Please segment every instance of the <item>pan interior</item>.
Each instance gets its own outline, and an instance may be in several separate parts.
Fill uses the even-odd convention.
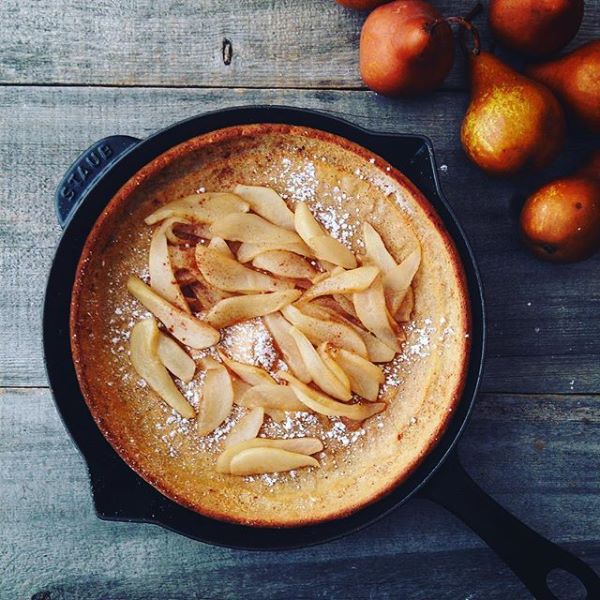
[[[462,270],[455,248],[432,209],[410,182],[379,158],[343,139],[317,130],[279,125],[255,125],[229,128],[195,138],[176,147],[151,162],[119,191],[90,233],[79,265],[71,312],[72,343],[79,382],[90,409],[103,434],[130,466],[168,497],[203,514],[225,520],[255,525],[296,526],[328,520],[349,514],[391,490],[410,474],[440,437],[458,401],[465,377],[469,339],[469,313]],[[325,424],[315,417],[292,418],[266,426],[267,437],[318,436],[326,444],[319,469],[245,478],[217,474],[213,467],[232,420],[206,438],[198,437],[192,424],[176,416],[143,383],[128,362],[128,332],[146,312],[127,292],[124,284],[130,274],[146,275],[150,231],[142,220],[159,205],[197,191],[225,191],[240,183],[268,186],[280,193],[291,204],[305,201],[329,232],[360,254],[362,222],[368,221],[379,231],[397,261],[416,243],[422,248],[422,263],[414,282],[415,306],[402,352],[385,369],[384,400],[389,403],[387,410],[355,429],[336,419]],[[224,335],[224,344],[233,357],[275,371],[280,358],[261,322],[250,322],[229,328]],[[198,404],[202,388],[201,375],[183,390],[192,403]]]

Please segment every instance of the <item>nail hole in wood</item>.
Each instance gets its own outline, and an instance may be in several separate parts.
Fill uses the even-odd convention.
[[[233,52],[232,44],[230,40],[224,37],[222,45],[222,56],[224,64],[228,66],[231,64]]]

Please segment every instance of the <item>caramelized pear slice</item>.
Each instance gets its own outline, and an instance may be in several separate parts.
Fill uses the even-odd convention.
[[[302,242],[301,238],[294,232],[275,225],[257,215],[240,213],[232,213],[213,223],[211,227],[212,234],[221,237],[226,240],[268,245],[291,244],[298,244]]]
[[[307,243],[309,239],[327,234],[325,230],[312,214],[308,206],[302,202],[296,203],[294,214],[294,223],[295,229],[300,237]]]
[[[396,353],[400,351],[400,345],[389,320],[381,277],[377,277],[370,287],[353,295],[353,302],[359,319],[363,325],[386,345],[393,349]]]
[[[277,291],[290,288],[291,284],[246,267],[233,258],[229,258],[219,251],[197,244],[195,252],[197,267],[208,282],[219,289],[231,292],[244,293],[266,291]]]
[[[169,225],[165,227],[165,235],[168,241],[172,244],[177,245],[189,242],[189,239],[185,239],[179,235],[179,228],[193,226],[193,224],[185,219],[181,218],[173,217],[168,219]]]
[[[170,249],[171,262],[175,271],[175,275],[180,285],[184,285],[190,287],[192,291],[201,304],[203,309],[206,310],[223,298],[230,297],[231,293],[219,289],[211,285],[203,276],[197,267],[195,255],[195,247],[177,246],[171,246]]]
[[[311,279],[315,276],[317,272],[311,264],[304,258],[294,253],[283,250],[270,250],[262,253],[255,257],[252,262],[253,266],[259,269],[270,272],[277,276],[295,279]]]
[[[343,311],[348,315],[356,319],[358,319],[353,303],[351,298],[346,296],[342,294],[333,294],[334,299],[341,309]]]
[[[211,240],[207,247],[212,250],[219,252],[224,256],[230,259],[235,260],[235,256],[227,244],[226,241],[219,237],[214,236]]]
[[[277,472],[284,472],[308,466],[319,467],[319,462],[312,457],[279,449],[273,448],[258,447],[241,451],[231,459],[230,468],[231,475],[246,476]]]
[[[251,385],[270,384],[276,384],[275,380],[271,377],[268,372],[261,368],[256,366],[236,361],[227,356],[221,349],[218,349],[218,353],[224,364],[242,380]]]
[[[350,379],[340,365],[333,359],[329,350],[335,348],[328,342],[323,342],[317,349],[320,357],[327,366],[342,383],[346,389],[351,389]]]
[[[177,307],[189,313],[191,312],[187,302],[184,297],[176,280],[171,262],[166,233],[173,223],[173,219],[168,219],[155,230],[152,236],[149,253],[149,269],[151,286],[158,294]]]
[[[197,223],[212,223],[232,213],[249,212],[249,204],[233,193],[211,193],[194,194],[166,204],[145,218],[145,224],[151,225],[171,217],[175,217]]]
[[[261,244],[249,242],[244,242],[240,244],[237,253],[237,258],[239,262],[246,263],[251,261],[262,253],[275,250],[284,250],[302,256],[310,258],[314,256],[309,247],[300,240],[299,242],[291,243],[267,244]]]
[[[220,328],[226,327],[242,321],[265,315],[279,310],[298,299],[301,294],[299,290],[291,290],[279,291],[266,294],[258,294],[239,296],[224,299],[218,302],[208,313],[205,318],[213,327]]]
[[[222,424],[231,412],[234,396],[232,382],[229,373],[225,367],[219,363],[215,361],[215,363],[208,364],[204,384],[202,396],[199,407],[197,421],[197,430],[199,435],[204,436],[209,434]]]
[[[365,358],[368,358],[370,361],[378,363],[391,361],[397,352],[387,346],[371,333],[363,329],[345,316],[336,311],[332,310],[329,306],[324,305],[320,303],[310,303],[303,305],[303,310],[312,316],[323,319],[331,318],[340,321],[350,327],[363,341],[367,350],[366,354],[354,351]]]
[[[208,354],[207,356],[202,357],[200,361],[202,367],[207,370],[210,369],[219,368],[223,365],[217,360]]]
[[[401,323],[409,321],[414,307],[414,293],[412,287],[409,287],[399,307],[394,316],[397,321]]]
[[[421,257],[420,249],[416,249],[411,252],[403,261],[387,272],[383,276],[383,283],[386,299],[391,313],[395,315],[410,287],[412,281],[420,265]]]
[[[388,307],[391,313],[395,316],[400,307],[420,264],[421,258],[420,247],[413,250],[404,260],[397,264],[387,249],[381,237],[370,224],[365,223],[363,229],[367,258],[377,266],[383,274],[383,286]]]
[[[187,401],[176,386],[159,358],[158,347],[160,333],[155,320],[151,318],[138,322],[132,329],[129,340],[130,348],[130,360],[137,373],[144,379],[151,389],[159,395],[163,400],[183,417],[189,419],[195,416],[194,409]]]
[[[251,261],[257,256],[263,252],[273,249],[273,246],[266,246],[258,244],[248,242],[244,242],[239,245],[237,250],[236,255],[238,261],[243,264],[247,263]]]
[[[287,372],[278,373],[281,378],[287,380],[301,402],[317,413],[329,416],[336,416],[349,418],[350,420],[362,421],[386,409],[386,403],[354,404],[348,404],[334,400],[301,382]]]
[[[328,265],[325,263],[330,263],[348,269],[353,269],[357,267],[357,262],[355,256],[349,249],[336,239],[328,235],[321,235],[309,239],[306,242],[313,252],[316,257],[321,261],[326,269]]]
[[[244,395],[252,386],[241,380],[232,376],[232,385],[234,396],[234,400],[233,400],[235,404],[240,405],[240,400]]]
[[[250,205],[251,210],[274,224],[289,230],[294,230],[294,214],[288,207],[286,203],[280,195],[272,189],[267,187],[242,185],[238,185],[234,188],[234,192]]]
[[[166,231],[167,238],[171,244],[176,245],[188,244],[197,242],[197,238],[205,239],[209,240],[213,237],[210,231],[210,225],[205,223],[192,223],[183,219],[175,217],[173,225]]]
[[[343,349],[338,349],[331,347],[324,349],[337,363],[347,375],[349,379],[351,388],[353,392],[366,399],[373,402],[378,398],[380,384],[384,383],[385,377],[381,369],[371,362],[358,355]]]
[[[347,401],[351,399],[351,392],[347,377],[344,382],[337,377],[335,373],[329,368],[304,334],[295,327],[291,326],[289,330],[290,335],[293,337],[314,383],[326,393],[340,400]]]
[[[224,299],[233,296],[229,293],[215,288],[206,282],[200,274],[200,279],[188,285],[201,306],[201,310],[210,310],[215,304]]]
[[[321,281],[315,284],[305,292],[301,299],[302,302],[307,302],[320,296],[336,294],[349,294],[361,291],[368,288],[379,273],[378,267],[368,266],[364,266],[358,268],[333,274],[328,278]]]
[[[165,233],[168,240],[172,245],[187,245],[197,243],[197,238],[210,240],[213,236],[210,232],[210,225],[205,223],[193,223],[185,219],[173,216],[171,225],[166,229]]]
[[[247,408],[262,407],[266,410],[280,410],[290,412],[307,412],[306,406],[299,402],[290,386],[273,383],[256,385],[247,390],[238,403],[239,405]]]
[[[293,373],[303,382],[308,383],[311,381],[311,377],[294,340],[289,333],[290,323],[278,312],[263,316],[263,320],[266,326],[269,330],[280,352],[282,353],[284,360]]]
[[[356,326],[355,330],[362,339],[367,349],[367,354],[366,354],[371,362],[378,363],[384,363],[389,362],[395,358],[396,351],[388,346],[378,338],[371,333]]]
[[[351,251],[340,242],[329,235],[314,217],[305,203],[298,203],[295,208],[294,221],[296,231],[313,252],[318,259],[330,262],[343,267],[351,269],[355,268],[357,263],[355,258]]]
[[[220,340],[220,333],[210,325],[190,315],[166,301],[142,281],[138,277],[130,276],[127,282],[127,290],[162,322],[170,333],[181,342],[187,346],[197,349],[203,349],[212,346]]]
[[[264,409],[261,407],[257,407],[250,410],[247,414],[242,417],[229,433],[224,443],[224,448],[228,448],[249,440],[256,438],[264,420]]]
[[[306,437],[305,438],[277,439],[258,438],[239,443],[226,449],[218,458],[216,466],[216,470],[221,473],[229,473],[231,460],[235,455],[243,451],[254,448],[271,448],[284,450],[308,456],[323,451],[323,444],[319,439]]]
[[[307,315],[296,307],[291,304],[281,309],[282,313],[287,320],[305,334],[314,345],[318,345],[324,342],[330,342],[338,347],[342,347],[367,357],[367,349],[364,342],[359,334],[350,326],[338,320],[323,320]]]
[[[358,352],[358,354],[376,363],[387,362],[391,361],[397,352],[387,346],[371,333],[361,328],[345,316],[337,311],[333,310],[330,306],[322,304],[323,299],[319,299],[318,302],[313,302],[302,305],[303,311],[311,316],[324,320],[331,319],[340,321],[348,326],[357,333],[364,343],[367,351],[364,355]]]
[[[317,273],[313,279],[312,278],[312,283],[315,284],[319,283],[324,280],[329,278],[332,274],[328,271],[323,271],[318,273]]]
[[[159,358],[165,367],[174,375],[185,383],[189,383],[193,378],[196,369],[196,365],[194,361],[187,353],[175,340],[161,332],[159,336],[157,351]]]
[[[280,423],[284,421],[287,417],[287,412],[277,409],[265,409],[265,414],[269,416],[274,422]]]
[[[395,267],[397,263],[387,249],[381,237],[371,224],[365,222],[363,226],[363,238],[365,246],[367,259],[379,268],[381,272],[386,273]]]
[[[314,301],[299,305],[301,306],[302,312],[310,316],[324,321],[333,320],[342,320],[345,322],[344,318],[340,313],[329,306],[327,302],[321,302],[324,301],[330,300],[330,298],[319,298]]]
[[[195,258],[195,248],[188,245],[174,245],[169,247],[170,262],[175,273],[183,270],[190,271],[195,276],[201,276],[197,268]]]

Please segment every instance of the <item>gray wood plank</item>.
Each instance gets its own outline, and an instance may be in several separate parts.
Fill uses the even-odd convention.
[[[44,0],[30,4],[19,0],[4,0],[0,5],[0,20],[3,24],[0,34],[0,83],[32,83],[118,85],[352,88],[362,86],[357,67],[359,34],[365,15],[345,9],[331,0],[182,0],[99,0],[91,4],[68,0]],[[597,37],[600,24],[600,4],[587,1],[585,21],[572,47]],[[444,15],[465,14],[474,3],[460,0],[439,0],[435,4]],[[457,60],[456,66],[445,85],[452,88],[465,87],[463,60]],[[477,18],[486,47],[492,43],[484,16]],[[224,39],[232,42],[232,62],[228,66],[223,59]]]
[[[215,90],[8,87],[0,88],[0,121],[11,125],[0,130],[0,161],[5,192],[0,214],[0,328],[6,334],[0,349],[0,385],[22,386],[45,385],[41,352],[40,310],[46,275],[60,231],[56,223],[52,201],[54,188],[70,162],[94,140],[117,132],[142,137],[179,119],[225,106],[270,103],[317,108],[340,115],[356,123],[381,131],[422,133],[434,140],[443,188],[473,244],[482,271],[488,303],[490,329],[488,366],[484,383],[485,391],[593,393],[600,392],[598,365],[600,339],[594,327],[600,305],[599,256],[575,265],[559,266],[539,262],[521,248],[511,207],[515,195],[523,194],[542,181],[575,165],[592,142],[582,138],[572,141],[558,164],[543,174],[514,181],[500,181],[489,178],[468,162],[459,146],[458,131],[466,98],[457,93],[441,92],[421,101],[397,103],[363,91]]]
[[[46,389],[7,390],[0,393],[0,418],[5,434],[0,437],[0,562],[3,566],[1,598],[71,599],[220,598],[336,598],[497,599],[530,597],[513,575],[473,533],[440,508],[426,501],[414,500],[371,527],[348,538],[310,549],[275,553],[244,552],[206,546],[150,525],[103,522],[94,516],[84,462],[70,441]],[[597,456],[600,450],[600,397],[512,396],[485,395],[480,398],[459,450],[465,466],[483,488],[535,529],[579,555],[600,570],[600,535]]]

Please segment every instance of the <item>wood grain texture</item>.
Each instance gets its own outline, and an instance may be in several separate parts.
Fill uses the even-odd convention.
[[[181,119],[221,107],[262,103],[318,108],[379,131],[422,133],[433,139],[444,191],[473,244],[486,288],[489,331],[488,360],[481,395],[459,449],[464,465],[481,486],[527,524],[581,557],[600,573],[600,394],[600,339],[597,329],[600,300],[599,256],[572,266],[552,266],[533,259],[521,248],[515,223],[521,201],[538,185],[575,167],[597,142],[575,127],[563,157],[544,173],[507,182],[490,179],[468,163],[460,147],[458,129],[467,101],[464,62],[459,55],[442,91],[414,102],[391,101],[363,90],[357,67],[359,34],[365,15],[344,9],[331,0],[97,0],[91,4],[69,0],[1,0],[0,5],[0,259],[0,389],[0,409],[0,598],[41,600],[270,599],[501,600],[531,597],[512,573],[474,534],[440,507],[415,499],[377,524],[346,539],[306,550],[272,553],[241,552],[206,546],[150,525],[102,522],[94,514],[85,464],[67,435],[45,386],[41,342],[41,305],[47,272],[60,232],[53,209],[53,190],[70,162],[93,141],[116,132],[141,137]],[[599,36],[600,1],[588,0],[583,26],[569,49]],[[433,0],[445,15],[466,13],[475,0]],[[483,15],[476,20],[487,48],[493,45]],[[230,65],[222,59],[225,39],[231,43]],[[516,67],[520,59],[499,50]],[[569,584],[557,589],[574,598]]]
[[[575,265],[559,266],[539,262],[520,247],[513,205],[538,184],[575,166],[593,142],[579,135],[558,163],[541,175],[521,178],[518,182],[491,180],[467,161],[459,145],[458,132],[466,100],[461,94],[441,92],[416,102],[396,102],[362,91],[214,90],[7,87],[0,88],[0,122],[11,125],[0,129],[0,161],[5,192],[0,210],[0,329],[6,334],[0,348],[0,386],[45,386],[41,347],[40,310],[47,272],[60,231],[54,215],[53,190],[70,162],[90,143],[106,135],[121,133],[141,137],[190,115],[227,106],[263,103],[319,108],[380,131],[422,133],[433,139],[444,190],[473,244],[481,268],[488,302],[489,342],[484,390],[497,392],[600,393],[598,362],[600,339],[594,326],[600,306],[599,256]]]
[[[0,394],[0,424],[12,434],[0,436],[0,476],[2,495],[0,506],[0,562],[3,571],[0,597],[10,599],[110,599],[253,598],[286,599],[342,598],[371,599],[484,599],[529,598],[528,594],[515,577],[478,538],[447,513],[429,502],[414,500],[375,525],[348,538],[310,549],[275,553],[244,552],[206,546],[150,525],[103,522],[94,516],[84,462],[70,442],[47,390],[7,390]],[[600,448],[600,398],[587,396],[513,396],[485,395],[480,398],[459,450],[465,466],[482,487],[528,524],[600,569],[600,503],[597,458]]]
[[[0,5],[0,83],[183,86],[354,88],[362,86],[357,67],[359,34],[366,14],[342,8],[332,0],[199,0],[192,2],[172,0],[97,0],[91,4],[73,0],[42,0],[32,4],[21,0],[4,0]],[[587,1],[585,21],[571,48],[597,37],[600,24],[600,4]],[[466,14],[475,2],[464,0],[437,0],[434,4],[445,15]],[[445,85],[449,88],[465,88],[463,57],[458,56],[455,67]],[[492,43],[484,15],[476,19],[486,47]],[[232,43],[232,59],[228,66],[223,59],[223,44],[226,39]]]

